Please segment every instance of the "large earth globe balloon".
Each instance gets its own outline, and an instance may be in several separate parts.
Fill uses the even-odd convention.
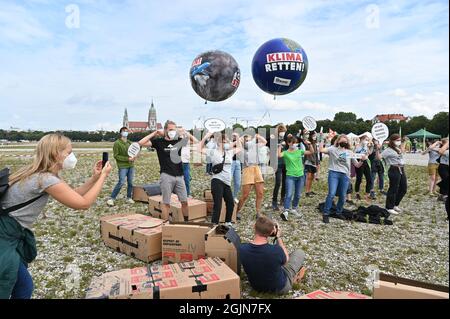
[[[252,63],[252,73],[254,80],[260,89],[272,95],[283,95],[288,94],[298,89],[305,79],[308,71],[308,59],[306,54],[302,47],[294,41],[284,38],[277,38],[264,43],[257,51],[254,56]]]
[[[192,87],[199,96],[208,101],[216,102],[225,100],[233,95],[239,86],[240,82],[240,70],[238,64],[234,58],[228,53],[216,50],[203,53],[196,57],[192,64],[190,71],[190,78]]]

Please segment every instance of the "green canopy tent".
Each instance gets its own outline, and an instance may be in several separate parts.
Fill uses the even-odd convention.
[[[407,135],[407,137],[411,139],[414,138],[421,139],[423,142],[422,148],[424,149],[426,148],[425,141],[427,139],[436,139],[441,138],[441,135],[439,135],[426,131],[426,129],[420,129],[420,130],[414,133]]]

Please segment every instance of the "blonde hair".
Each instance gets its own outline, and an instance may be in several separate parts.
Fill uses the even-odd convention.
[[[287,130],[286,126],[284,124],[280,124],[276,126],[276,132],[278,133],[282,132],[286,132]]]
[[[9,183],[11,185],[18,182],[24,181],[32,175],[38,173],[50,173],[54,174],[57,168],[59,155],[71,143],[70,139],[60,134],[48,134],[41,138],[36,147],[33,162],[29,165],[22,168],[15,173],[11,175]]]

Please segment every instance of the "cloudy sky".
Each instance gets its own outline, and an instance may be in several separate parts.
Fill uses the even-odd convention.
[[[120,128],[124,107],[128,108],[130,120],[146,120],[151,98],[155,100],[159,122],[171,118],[189,128],[201,118],[218,117],[230,123],[235,121],[232,117],[248,120],[250,124],[283,122],[291,123],[308,115],[321,119],[330,118],[338,111],[351,111],[364,118],[370,118],[379,113],[399,113],[430,116],[449,107],[449,30],[448,1],[403,0],[393,1],[369,1],[265,0],[251,1],[233,0],[111,1],[93,0],[53,1],[39,0],[17,1],[0,0],[0,128],[97,130]],[[258,47],[267,40],[279,37],[291,38],[301,44],[309,57],[309,73],[303,85],[294,93],[275,99],[259,90],[251,76],[251,60]],[[188,73],[194,56],[211,49],[220,49],[233,55],[241,67],[241,84],[237,92],[225,102],[204,104],[191,88]],[[271,115],[262,118],[266,110]]]

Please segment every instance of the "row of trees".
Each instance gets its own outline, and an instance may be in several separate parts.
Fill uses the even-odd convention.
[[[416,116],[407,121],[396,122],[392,121],[384,123],[388,126],[390,133],[397,133],[401,130],[403,135],[407,135],[424,128],[433,133],[438,134],[444,137],[449,134],[449,112],[439,112],[431,119],[429,119],[425,116]],[[358,135],[371,131],[373,124],[371,120],[365,120],[361,118],[357,118],[356,114],[349,112],[340,112],[335,115],[333,120],[317,120],[317,130],[320,130],[321,126],[326,134],[330,129],[339,133],[343,133],[347,134],[351,132]],[[303,126],[301,120],[297,120],[294,124],[287,125],[288,133],[296,134]],[[261,126],[261,128],[269,129],[272,127],[268,125],[266,126]],[[243,128],[241,125],[237,124],[233,126]]]
[[[393,121],[384,123],[388,126],[391,133],[396,133],[402,130],[402,135],[407,135],[415,132],[420,129],[424,128],[433,133],[438,134],[444,137],[449,135],[449,112],[439,112],[431,120],[424,116],[417,116],[413,117],[408,121],[403,121],[399,123]],[[361,118],[357,118],[356,114],[349,112],[340,112],[335,115],[333,120],[326,119],[317,121],[318,131],[322,126],[325,133],[330,129],[340,133],[348,133],[352,132],[358,135],[371,130],[373,124],[371,120],[365,120]],[[110,131],[106,132],[67,131],[66,131],[59,132],[65,135],[74,141],[88,141],[92,142],[113,141],[118,138],[118,132],[114,132]],[[52,132],[34,131],[12,131],[0,130],[0,140],[16,141],[25,140],[36,141],[46,134]],[[294,134],[303,128],[301,121],[297,120],[295,123],[288,125],[288,132]],[[144,137],[149,132],[141,132],[139,133],[134,133],[130,135],[130,140],[137,141]],[[266,128],[268,133],[273,126],[267,125],[256,128]],[[232,127],[244,129],[240,124],[237,124]]]

